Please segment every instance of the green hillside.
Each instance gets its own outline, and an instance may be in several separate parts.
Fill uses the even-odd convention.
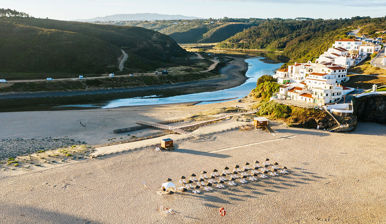
[[[231,19],[226,18],[222,19],[208,19],[186,20],[157,21],[138,21],[118,22],[112,23],[117,25],[134,26],[150,29],[169,35],[179,43],[208,43],[219,42],[231,37],[249,27],[256,25],[262,21],[261,19]]]
[[[221,25],[210,30],[204,34],[202,38],[199,42],[204,43],[215,43],[220,42],[250,27],[255,24],[241,23],[226,23],[222,25]]]
[[[226,40],[216,46],[220,48],[241,49],[258,49],[272,51],[282,51],[284,56],[290,58],[290,62],[303,62],[317,58],[322,53],[329,48],[335,39],[343,37],[352,29],[371,23],[381,23],[385,21],[385,17],[372,19],[368,17],[355,17],[351,19],[319,20],[310,19],[303,21],[288,19],[269,19],[259,24],[241,32]]]
[[[0,17],[0,73],[76,73],[95,74],[107,72],[113,72],[118,70],[118,58],[122,55],[121,49],[125,50],[130,57],[125,65],[125,70],[147,70],[173,62],[175,58],[186,56],[187,52],[180,48],[174,40],[167,36],[157,32],[137,27],[129,27],[62,21],[21,17],[17,16],[11,17]]]

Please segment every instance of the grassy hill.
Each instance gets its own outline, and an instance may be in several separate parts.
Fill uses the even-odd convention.
[[[226,19],[208,19],[186,20],[153,21],[139,21],[117,22],[108,22],[118,25],[143,27],[144,28],[150,29],[169,35],[179,43],[208,43],[219,42],[231,37],[247,28],[255,25],[262,21],[261,19]]]
[[[241,32],[222,42],[216,46],[220,48],[241,49],[258,49],[272,51],[282,51],[284,56],[290,58],[290,62],[304,62],[315,59],[322,53],[329,48],[335,39],[343,37],[352,29],[371,23],[382,24],[386,17],[372,19],[368,17],[355,17],[351,19],[346,19],[324,20],[320,19],[316,20],[310,19],[306,20],[280,19],[269,19],[259,24]]]
[[[121,48],[128,52],[129,58],[125,66],[127,71],[149,70],[169,63],[174,64],[176,58],[183,58],[187,54],[172,38],[157,32],[137,27],[129,27],[73,22],[21,17],[0,17],[0,73],[21,73],[25,74],[32,73],[72,73],[95,74],[107,72],[113,72],[118,70],[118,58],[122,55]]]

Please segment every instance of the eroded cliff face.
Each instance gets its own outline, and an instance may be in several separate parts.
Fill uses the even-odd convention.
[[[377,94],[372,94],[374,95],[361,96],[363,97],[355,98],[353,99],[354,109],[354,114],[358,117],[358,121],[367,122],[374,122],[384,124],[386,124],[386,95]]]

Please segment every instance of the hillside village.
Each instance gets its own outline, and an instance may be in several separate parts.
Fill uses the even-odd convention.
[[[310,62],[304,63],[296,63],[285,69],[279,69],[274,76],[281,85],[279,92],[276,97],[280,100],[288,100],[299,101],[305,104],[322,106],[328,104],[336,103],[342,100],[343,97],[355,89],[346,87],[341,84],[348,81],[347,70],[351,67],[360,63],[370,55],[379,52],[381,49],[382,38],[372,39],[361,37],[354,39],[343,39],[335,41],[332,47],[322,54],[314,63]]]

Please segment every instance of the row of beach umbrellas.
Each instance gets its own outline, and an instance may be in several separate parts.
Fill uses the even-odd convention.
[[[168,178],[166,183],[164,184],[162,188],[165,192],[169,186],[175,189],[169,189],[169,191],[179,190],[177,191],[186,192],[191,191],[192,193],[197,194],[201,193],[201,190],[208,192],[212,191],[216,188],[221,189],[228,187],[236,186],[240,184],[246,184],[250,182],[254,182],[258,180],[281,175],[285,175],[289,173],[288,169],[284,166],[280,166],[278,162],[271,163],[268,158],[262,163],[256,161],[252,164],[246,162],[242,167],[237,164],[231,171],[231,168],[227,166],[221,171],[217,169],[213,169],[211,173],[205,170],[201,171],[199,175],[193,173],[189,176],[181,176],[179,182],[180,186],[177,190],[170,177]]]

